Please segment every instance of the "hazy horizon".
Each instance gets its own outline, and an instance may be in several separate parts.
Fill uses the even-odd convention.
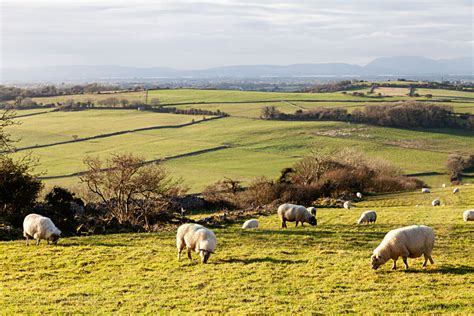
[[[194,1],[140,1],[129,3],[122,1],[46,1],[2,0],[1,47],[1,68],[17,68],[62,65],[112,65],[134,67],[168,67],[178,69],[200,69],[223,66],[240,65],[281,65],[337,62],[364,65],[376,58],[388,56],[421,56],[433,59],[449,59],[472,55],[472,6],[471,1],[398,1],[387,1],[382,3],[372,0],[366,0],[350,3],[343,1],[242,1],[224,0]]]

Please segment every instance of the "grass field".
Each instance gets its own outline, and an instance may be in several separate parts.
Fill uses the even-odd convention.
[[[88,155],[104,157],[113,153],[132,152],[148,159],[156,159],[226,145],[231,147],[220,151],[170,161],[165,163],[176,176],[181,176],[194,192],[199,192],[204,186],[220,179],[225,176],[240,179],[246,182],[257,176],[277,177],[282,168],[290,166],[315,147],[334,148],[355,147],[370,156],[385,158],[400,167],[407,173],[434,172],[445,172],[445,162],[448,154],[455,151],[469,153],[474,147],[473,133],[445,130],[407,130],[334,122],[296,122],[266,121],[244,118],[230,117],[180,128],[143,131],[31,150],[32,154],[41,160],[36,170],[44,175],[53,176],[68,174],[84,170],[83,159]],[[77,112],[57,112],[21,118],[22,124],[9,129],[14,138],[22,138],[17,147],[71,140],[73,136],[84,137],[134,128],[185,123],[203,118],[199,116],[164,114],[125,110],[90,110]],[[56,182],[70,186],[78,182],[76,178]],[[426,180],[433,186],[448,181],[438,177],[433,181]],[[56,181],[48,181],[52,186]],[[15,155],[24,155],[23,151]]]
[[[334,209],[318,209],[318,226],[281,229],[276,215],[259,218],[260,229],[243,232],[238,224],[214,230],[218,240],[217,250],[207,265],[199,264],[195,253],[191,262],[186,258],[176,262],[175,231],[148,234],[129,234],[65,238],[56,246],[42,245],[27,247],[23,241],[0,242],[0,306],[3,313],[141,313],[171,312],[248,314],[289,313],[318,313],[329,314],[352,313],[375,314],[398,313],[439,313],[474,314],[474,222],[462,222],[462,212],[474,204],[474,187],[463,186],[459,195],[453,196],[450,188],[436,189],[431,194],[411,193],[372,197],[356,204],[352,210]],[[390,271],[391,263],[386,264],[376,271],[370,269],[370,255],[388,230],[411,224],[425,224],[434,228],[437,236],[433,256],[435,264],[425,269],[421,268],[422,258],[409,259],[410,270],[404,271],[400,259],[398,271]],[[357,226],[355,222],[361,212],[372,208],[378,212],[378,221],[375,225]],[[442,207],[433,208],[428,204],[434,196],[441,198]]]

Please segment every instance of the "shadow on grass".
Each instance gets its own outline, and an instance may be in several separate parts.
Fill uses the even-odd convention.
[[[93,246],[112,247],[122,247],[126,246],[128,247],[133,246],[135,245],[125,244],[110,243],[99,241],[95,241],[90,243],[84,242],[79,243],[77,242],[70,242],[61,244],[60,242],[57,247],[80,247],[80,246],[84,247]]]
[[[423,269],[414,269],[404,270],[404,272],[409,273],[413,273],[434,274],[450,274],[461,275],[470,274],[474,273],[474,267],[468,266],[451,266],[447,265],[449,266],[442,266],[438,268],[430,269],[427,270]]]
[[[259,230],[258,233],[263,234],[277,235],[290,236],[302,236],[323,237],[327,237],[336,234],[336,232],[332,231],[327,231],[317,229],[313,230],[296,230],[299,228],[294,228],[292,229],[286,229],[264,230]]]
[[[305,260],[296,260],[284,259],[280,259],[269,257],[265,257],[261,258],[247,258],[249,259],[235,258],[221,259],[215,263],[218,263],[216,264],[223,263],[240,263],[247,264],[258,263],[267,262],[277,264],[289,264],[306,263],[309,261]]]

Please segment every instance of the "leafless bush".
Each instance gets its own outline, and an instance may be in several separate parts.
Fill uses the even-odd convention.
[[[88,169],[87,173],[81,177],[81,181],[91,190],[107,208],[110,219],[115,219],[120,225],[125,224],[143,227],[146,231],[158,220],[163,213],[171,209],[173,197],[185,193],[186,189],[182,187],[180,181],[174,181],[162,166],[155,164],[144,165],[145,159],[130,154],[114,155],[110,158],[103,161],[98,158],[87,157],[84,162]]]

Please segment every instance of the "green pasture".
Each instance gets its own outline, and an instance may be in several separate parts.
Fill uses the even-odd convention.
[[[198,192],[206,185],[226,177],[239,178],[246,183],[257,176],[277,177],[282,168],[290,166],[310,152],[311,148],[329,148],[333,149],[354,148],[363,151],[370,157],[379,157],[390,161],[401,168],[406,173],[433,172],[445,173],[445,163],[448,153],[456,151],[468,153],[474,146],[474,138],[472,132],[454,132],[450,130],[406,130],[336,122],[294,122],[268,121],[231,117],[184,127],[145,131],[30,150],[31,154],[40,159],[36,171],[48,176],[68,174],[84,170],[83,159],[87,156],[95,156],[106,157],[110,154],[128,152],[143,156],[147,160],[162,158],[225,145],[231,148],[165,162],[174,175],[183,178],[185,182],[194,192]],[[117,131],[119,122],[97,124],[97,131],[91,125],[87,131],[81,124],[82,120],[73,121],[69,124],[58,124],[69,129],[71,135],[76,129],[93,134],[103,133],[106,127]],[[150,113],[146,114],[136,111],[120,111],[134,115],[141,115],[148,120],[158,117],[157,122],[164,124],[180,119],[180,115]],[[49,141],[48,135],[38,133],[38,140],[32,137],[20,141],[18,147],[22,147],[24,140],[28,145]],[[20,127],[33,132],[36,126],[31,116],[32,121],[23,123]],[[88,114],[84,112],[60,113],[66,115]],[[42,120],[51,114],[35,117]],[[21,156],[25,152],[20,152],[15,155]],[[188,116],[181,119],[189,120]],[[64,132],[61,139],[66,137]]]
[[[417,192],[369,197],[350,210],[327,208],[318,209],[318,227],[289,225],[288,230],[281,229],[277,215],[259,218],[260,226],[257,230],[240,230],[241,223],[214,230],[218,240],[217,249],[206,265],[200,264],[194,252],[192,260],[184,258],[177,262],[174,230],[154,233],[110,235],[64,238],[56,245],[26,246],[24,240],[0,242],[0,306],[3,313],[11,314],[84,313],[105,314],[168,313],[289,314],[339,314],[346,313],[379,314],[395,313],[410,314],[474,314],[474,284],[474,222],[462,222],[462,212],[473,206],[474,188],[463,186],[459,195],[452,197],[451,188],[437,189],[429,195]],[[423,258],[409,259],[410,270],[404,270],[400,259],[398,263],[399,270],[391,271],[391,261],[375,271],[370,268],[370,254],[389,230],[412,224],[424,224],[434,228],[436,235],[433,257],[435,264],[422,269]],[[359,226],[355,224],[361,212],[370,209],[376,210],[378,215],[377,224]],[[442,207],[432,207],[428,204],[434,196],[442,198]]]
[[[174,125],[188,123],[193,120],[200,120],[203,116],[179,115],[132,110],[118,110],[89,110],[73,112],[63,112],[61,111],[25,117],[21,117],[15,120],[20,124],[12,126],[8,129],[10,133],[20,140],[16,147],[22,147],[40,144],[47,144],[62,141],[73,140],[75,136],[82,138],[107,133],[144,127]],[[24,110],[16,111],[17,115],[22,115]]]

